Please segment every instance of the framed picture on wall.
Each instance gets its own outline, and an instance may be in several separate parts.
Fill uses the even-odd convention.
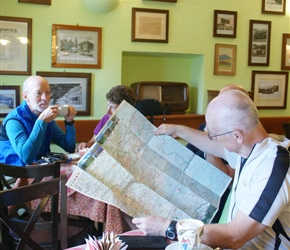
[[[132,29],[131,40],[135,42],[149,42],[164,43],[168,43],[168,37],[169,15],[169,10],[152,9],[136,8],[132,8]]]
[[[24,18],[12,17],[0,16],[1,38],[1,45],[0,56],[1,60],[0,69],[0,74],[5,75],[31,75],[31,66],[32,44],[32,18]]]
[[[8,113],[14,109],[19,105],[20,105],[20,87],[18,86],[0,86],[0,117],[5,117]]]
[[[52,67],[71,68],[101,68],[102,28],[98,27],[78,26],[52,24]]]
[[[215,47],[215,55],[214,70],[214,74],[217,75],[223,75],[234,76],[236,73],[236,61],[237,47],[236,45],[216,44]]]
[[[281,65],[281,70],[290,70],[290,34],[283,34],[282,39],[282,48]]]
[[[175,3],[178,1],[176,0],[142,0],[145,1],[149,1],[162,2],[166,2]]]
[[[269,66],[270,56],[270,51],[271,29],[271,21],[250,20],[249,33],[248,57],[248,66]]]
[[[51,5],[51,0],[18,0],[19,3],[29,3],[38,4]]]
[[[262,13],[267,14],[285,15],[286,5],[286,0],[262,0]]]
[[[272,71],[252,71],[252,83],[253,99],[258,109],[286,109],[287,96],[288,80],[288,72]]]
[[[60,105],[67,104],[71,105],[75,107],[77,111],[77,116],[89,116],[91,113],[91,79],[92,73],[78,73],[56,72],[47,72],[37,71],[36,74],[41,76],[48,80],[52,94],[51,97],[51,105]]]
[[[214,17],[213,32],[213,36],[216,37],[221,37],[236,38],[237,20],[237,12],[233,11],[214,10]]]

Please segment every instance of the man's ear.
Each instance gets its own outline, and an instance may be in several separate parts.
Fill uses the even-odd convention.
[[[22,92],[22,97],[26,102],[28,98],[27,97],[27,92]]]
[[[243,133],[244,132],[240,131],[237,130],[233,132],[234,135],[238,143],[241,144],[243,143]]]

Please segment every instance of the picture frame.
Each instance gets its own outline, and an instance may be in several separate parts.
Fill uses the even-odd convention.
[[[63,68],[101,68],[102,50],[102,28],[99,27],[81,26],[63,25],[57,24],[52,24],[52,67]]]
[[[32,18],[22,18],[16,17],[0,16],[0,26],[3,31],[1,33],[1,44],[0,57],[1,61],[0,68],[0,74],[5,75],[31,75],[31,69],[32,47]]]
[[[91,83],[92,73],[81,73],[59,72],[51,72],[37,71],[36,74],[41,76],[45,78],[49,83],[52,94],[51,99],[51,105],[60,105],[67,104],[71,105],[75,107],[77,111],[77,116],[89,116],[91,113]]]
[[[5,117],[7,114],[18,106],[20,105],[20,86],[0,86],[0,117]]]
[[[250,19],[249,34],[248,56],[248,66],[269,66],[270,58],[270,51],[271,29],[271,21],[251,20]]]
[[[47,5],[51,5],[51,0],[18,0],[19,3],[25,3],[40,4]]]
[[[290,70],[290,33],[286,34],[285,32],[282,36],[282,48],[281,65],[281,70]]]
[[[215,44],[215,55],[214,70],[214,74],[217,75],[221,75],[232,76],[236,75],[236,63],[237,47],[236,45],[220,44]]]
[[[237,28],[237,17],[238,13],[235,11],[214,10],[214,16],[213,33],[213,37],[221,37],[232,38],[236,38]]]
[[[134,42],[147,42],[164,43],[168,43],[169,17],[169,11],[167,10],[154,9],[136,8],[132,8],[132,29],[131,40]]]
[[[278,71],[252,71],[252,83],[253,99],[258,109],[286,109],[287,96],[288,82],[288,72]]]
[[[142,0],[144,1],[148,1],[161,2],[166,2],[173,3],[177,3],[177,0]]]
[[[285,15],[286,7],[286,0],[275,0],[271,1],[267,0],[262,0],[262,13],[265,14],[272,14],[281,15]]]

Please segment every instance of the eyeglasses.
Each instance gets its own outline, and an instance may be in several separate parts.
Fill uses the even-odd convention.
[[[230,131],[228,132],[215,135],[210,135],[209,131],[208,134],[208,138],[211,140],[213,140],[213,138],[217,138],[216,137],[224,135],[229,134],[235,131]]]
[[[53,93],[49,91],[45,92],[37,91],[33,93],[32,94],[36,97],[42,97],[43,93],[46,97],[50,97],[52,94]]]

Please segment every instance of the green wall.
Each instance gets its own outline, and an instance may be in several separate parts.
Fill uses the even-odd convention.
[[[85,8],[81,0],[52,0],[52,6],[33,4],[26,4],[20,3],[16,0],[1,0],[1,15],[8,16],[32,18],[33,24],[32,55],[32,75],[37,71],[74,72],[89,72],[93,73],[92,84],[92,115],[88,117],[78,117],[78,119],[100,119],[106,110],[106,104],[105,95],[110,88],[119,84],[130,85],[133,81],[148,80],[162,80],[187,82],[190,87],[190,94],[191,98],[189,111],[201,114],[205,112],[207,101],[207,89],[217,90],[229,83],[235,83],[243,85],[247,90],[251,90],[251,70],[280,71],[282,39],[282,33],[290,33],[290,1],[287,1],[287,15],[261,14],[261,1],[245,0],[177,0],[177,3],[169,3],[135,0],[121,0],[115,9],[107,13],[95,13]],[[102,54],[102,69],[71,68],[51,68],[51,32],[52,24],[73,25],[102,27],[103,31]],[[133,7],[160,9],[169,9],[169,43],[160,43],[131,42],[131,11]],[[272,21],[270,67],[247,66],[249,30],[249,19]],[[222,76],[213,74],[214,66],[214,48],[216,43],[237,45],[237,67],[235,76]],[[237,38],[221,38],[213,37],[213,14],[215,9],[219,10],[238,11]],[[26,76],[2,75],[0,85],[21,85]],[[260,110],[260,116],[290,116],[290,101],[288,100],[287,109],[269,110]],[[290,86],[287,95],[289,100]]]

